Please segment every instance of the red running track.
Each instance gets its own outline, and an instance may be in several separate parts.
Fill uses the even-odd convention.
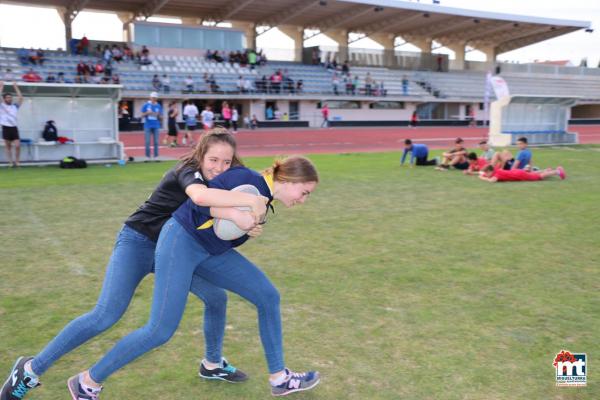
[[[424,143],[433,149],[450,147],[454,138],[462,137],[468,147],[475,147],[478,142],[485,137],[487,130],[483,128],[455,127],[420,127],[413,129],[406,127],[363,127],[359,128],[303,129],[275,129],[241,130],[236,135],[241,156],[260,156],[323,153],[378,152],[401,150],[405,139],[410,137],[413,141]],[[125,132],[120,134],[120,140],[124,142],[126,155],[136,157],[144,157],[144,132]],[[580,144],[600,144],[600,125],[579,125],[570,127],[570,131],[579,132]],[[160,158],[178,158],[188,151],[189,147],[170,148],[160,145]],[[166,135],[161,133],[161,142]]]

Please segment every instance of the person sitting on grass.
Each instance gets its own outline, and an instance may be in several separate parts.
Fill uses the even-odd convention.
[[[526,137],[522,137],[518,139],[517,144],[520,150],[517,154],[516,158],[512,156],[512,153],[508,150],[504,150],[500,153],[496,153],[492,159],[492,165],[500,165],[502,169],[506,170],[517,169],[522,169],[531,170],[532,153],[528,148],[528,141]]]
[[[426,166],[437,165],[437,159],[428,160],[428,147],[424,144],[413,144],[411,139],[406,139],[404,143],[405,148],[401,160],[401,165],[404,165],[405,160],[408,153],[411,153],[410,163],[411,167],[414,163],[415,158],[416,160],[416,166]]]
[[[447,152],[442,153],[443,158],[442,162],[440,166],[435,169],[440,170],[447,170],[451,167],[461,170],[466,170],[469,166],[466,156],[467,156],[467,149],[463,146],[464,142],[462,138],[457,138],[455,141],[454,148]]]
[[[487,141],[488,140],[484,140],[479,143],[479,146],[482,151],[481,158],[484,158],[489,164],[496,153],[494,149],[490,147]]]
[[[488,161],[482,157],[478,158],[476,153],[472,152],[467,155],[469,166],[466,170],[462,171],[466,175],[477,175],[484,167],[488,165]]]
[[[566,174],[563,168],[559,165],[556,169],[548,168],[542,171],[536,172],[531,172],[521,169],[506,170],[500,168],[496,168],[492,165],[488,165],[483,170],[480,176],[480,179],[493,183],[497,182],[520,181],[540,181],[552,176],[559,176],[561,180],[566,179]]]

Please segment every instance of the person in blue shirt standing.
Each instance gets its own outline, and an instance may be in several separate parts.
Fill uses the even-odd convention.
[[[409,152],[411,153],[410,164],[414,164],[419,166],[430,166],[437,165],[437,159],[428,160],[428,147],[424,144],[413,144],[411,139],[406,139],[404,143],[405,147],[402,157],[401,162],[402,166],[404,164],[406,157]],[[416,160],[416,164],[415,163],[415,158]]]
[[[158,95],[155,91],[150,94],[150,100],[142,107],[141,111],[144,118],[145,144],[145,154],[148,159],[155,159],[159,154],[159,133],[163,111],[162,107],[158,102]],[[150,142],[152,136],[154,144],[154,150],[153,155],[151,155]]]
[[[175,332],[181,320],[185,308],[191,281],[196,274],[216,286],[234,292],[255,305],[258,312],[259,332],[270,374],[269,381],[273,395],[280,396],[294,392],[312,389],[320,382],[320,374],[315,371],[300,373],[290,371],[285,364],[283,354],[282,324],[280,309],[280,294],[264,272],[234,249],[247,241],[250,235],[254,236],[262,232],[262,225],[257,225],[240,238],[231,241],[219,239],[215,234],[213,217],[228,218],[223,214],[218,214],[222,209],[197,206],[189,200],[182,204],[162,228],[155,252],[155,288],[149,321],[146,325],[123,338],[98,362],[88,371],[84,372],[93,382],[95,397],[90,400],[97,400],[103,382],[115,372],[137,358],[168,341]],[[274,163],[272,167],[261,173],[242,167],[233,167],[209,182],[210,188],[230,190],[247,183],[257,188],[260,194],[268,198],[268,205],[276,199],[288,208],[305,202],[317,186],[319,179],[317,171],[312,162],[302,156],[293,156]],[[86,399],[87,387],[80,385],[77,389],[77,375],[68,382],[71,392],[82,396],[72,396],[73,400]]]

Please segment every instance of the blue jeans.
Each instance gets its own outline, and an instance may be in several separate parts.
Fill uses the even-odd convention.
[[[119,233],[107,270],[100,297],[94,309],[72,321],[33,359],[32,368],[37,375],[41,375],[59,358],[111,327],[119,320],[126,310],[138,285],[145,276],[153,272],[156,243],[144,235],[125,225]],[[185,292],[191,291],[205,303],[204,323],[205,345],[205,358],[212,363],[220,362],[226,318],[227,296],[224,290],[214,286],[195,274]]]
[[[90,370],[90,375],[96,382],[101,383],[116,371],[147,352],[167,342],[176,331],[184,311],[187,299],[187,290],[195,272],[208,281],[238,294],[255,304],[258,310],[260,335],[269,367],[271,373],[283,370],[282,334],[279,307],[279,293],[264,274],[255,266],[234,250],[215,256],[207,252],[175,219],[171,218],[162,228],[155,255],[155,280],[154,295],[149,322],[145,326],[131,333],[120,341],[96,364]]]
[[[145,137],[145,154],[148,159],[151,153],[150,149],[151,143],[150,144],[151,137],[153,138],[154,148],[154,157],[158,157],[159,151],[159,128],[150,128],[144,127]]]

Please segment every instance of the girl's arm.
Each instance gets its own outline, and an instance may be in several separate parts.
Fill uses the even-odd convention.
[[[246,193],[229,191],[227,190],[208,188],[204,185],[200,184],[193,184],[186,187],[185,192],[195,205],[207,207],[238,207],[242,206],[251,207],[256,222],[260,221],[267,212],[267,205],[268,199],[263,196],[258,196]]]
[[[258,226],[253,215],[247,211],[242,211],[232,207],[223,208],[217,207],[210,207],[210,213],[212,217],[221,219],[225,219],[229,220],[233,222],[241,229],[245,231],[253,230]]]
[[[480,179],[488,182],[493,183],[497,182],[497,178],[495,177],[488,178],[482,175],[479,176]]]

